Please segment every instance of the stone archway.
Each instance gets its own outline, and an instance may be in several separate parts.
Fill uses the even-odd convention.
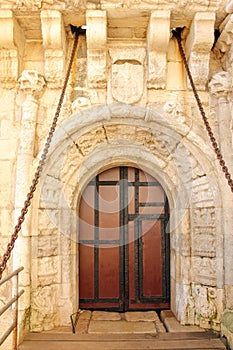
[[[101,170],[124,164],[128,166],[137,165],[159,180],[168,196],[171,213],[171,308],[182,323],[199,324],[209,327],[214,324],[217,329],[222,309],[223,297],[223,262],[218,257],[218,275],[216,271],[216,259],[223,248],[221,242],[217,245],[217,233],[218,227],[213,217],[220,206],[217,200],[218,184],[212,164],[213,154],[209,148],[192,128],[189,120],[176,105],[168,105],[165,112],[159,105],[153,109],[119,104],[119,105],[93,107],[75,115],[60,127],[56,133],[41,183],[41,196],[38,200],[38,236],[34,237],[35,245],[32,279],[34,288],[32,306],[32,329],[46,329],[46,322],[52,325],[63,325],[69,321],[69,315],[77,309],[77,276],[76,262],[77,206],[82,190],[91,178]],[[39,305],[44,296],[54,299],[52,310],[42,312]]]

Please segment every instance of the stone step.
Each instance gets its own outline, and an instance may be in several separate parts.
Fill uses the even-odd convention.
[[[205,332],[205,330],[204,329],[197,326],[191,325],[182,325],[179,323],[171,310],[162,310],[160,316],[168,332]]]
[[[32,333],[28,334],[24,342],[20,345],[19,350],[37,350],[41,349],[52,350],[100,350],[104,349],[113,350],[163,350],[167,349],[180,350],[184,349],[189,350],[201,349],[204,350],[226,350],[226,348],[220,339],[213,335],[206,332],[193,332],[189,333],[185,332],[173,333],[147,334],[142,335],[136,334],[87,334],[55,333]]]

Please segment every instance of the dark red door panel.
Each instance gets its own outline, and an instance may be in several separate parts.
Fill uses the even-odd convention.
[[[139,169],[127,167],[118,167],[107,170],[95,177],[88,185],[81,198],[79,209],[79,286],[80,308],[109,309],[122,311],[169,307],[169,236],[166,232],[169,216],[166,196],[160,184],[152,177]]]

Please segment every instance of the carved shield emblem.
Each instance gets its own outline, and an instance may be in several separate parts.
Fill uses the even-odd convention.
[[[113,98],[119,102],[126,103],[134,103],[138,102],[141,98],[143,94],[143,75],[144,75],[143,71],[143,67],[139,61],[133,60],[127,60],[129,61],[121,60],[117,60],[112,66],[112,94]]]

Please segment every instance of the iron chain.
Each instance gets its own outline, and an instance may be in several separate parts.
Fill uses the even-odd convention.
[[[64,98],[70,75],[73,63],[78,42],[78,39],[80,32],[78,27],[75,31],[75,36],[72,50],[67,70],[62,89],[60,96],[55,114],[49,131],[43,151],[31,185],[22,209],[19,217],[18,218],[16,226],[14,227],[14,231],[11,237],[10,241],[7,246],[7,249],[2,258],[0,265],[0,280],[5,269],[8,261],[9,260],[16,241],[18,237],[19,231],[20,231],[26,215],[31,204],[32,199],[41,175],[47,156],[49,150],[53,135],[57,125],[57,123],[60,113]]]
[[[173,32],[172,32],[174,36],[177,40],[179,46],[179,50],[183,61],[185,66],[186,71],[191,85],[195,98],[199,109],[205,126],[210,139],[211,143],[219,161],[219,163],[230,187],[231,188],[231,192],[233,192],[233,181],[229,172],[228,167],[227,167],[215,137],[214,136],[203,107],[196,88],[193,80],[191,72],[188,65],[186,57],[181,40],[181,32],[178,30],[173,30]]]

